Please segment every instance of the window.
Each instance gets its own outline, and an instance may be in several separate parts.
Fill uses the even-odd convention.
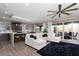
[[[79,21],[73,21],[69,22],[66,22],[62,23],[52,24],[52,30],[55,35],[55,36],[59,36],[64,39],[69,40],[79,40]]]
[[[72,23],[73,22],[65,22],[64,25],[64,39],[72,39],[72,30],[73,32],[72,28],[73,30]]]
[[[75,21],[74,23],[73,21],[73,40],[79,40],[79,21]]]

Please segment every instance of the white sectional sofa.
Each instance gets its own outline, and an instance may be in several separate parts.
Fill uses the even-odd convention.
[[[43,33],[30,33],[32,34],[27,34],[25,40],[25,44],[26,44],[38,50],[42,48],[47,45],[47,44],[46,40],[42,37]],[[30,37],[30,35],[32,35],[36,36],[36,39]]]

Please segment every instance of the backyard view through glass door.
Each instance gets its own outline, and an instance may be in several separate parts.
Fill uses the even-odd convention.
[[[55,36],[60,37],[62,38],[60,39],[64,38],[62,39],[71,40],[79,40],[79,21],[71,21],[73,22],[68,22],[60,23],[52,24],[52,30],[55,35]],[[64,34],[63,35],[63,33],[64,33]]]

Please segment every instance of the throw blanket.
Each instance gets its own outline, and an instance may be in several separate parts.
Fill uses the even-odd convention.
[[[52,42],[50,43],[41,49],[36,52],[43,56],[79,56],[79,45],[74,44],[70,43],[60,42],[61,43]]]

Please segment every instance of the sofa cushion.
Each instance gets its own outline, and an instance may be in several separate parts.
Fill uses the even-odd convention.
[[[47,41],[40,38],[34,41],[41,44],[43,43],[47,43],[45,42]]]
[[[36,36],[32,35],[30,35],[30,38],[32,38],[36,40],[37,39]]]
[[[43,34],[42,37],[48,37],[48,35],[47,34]]]

